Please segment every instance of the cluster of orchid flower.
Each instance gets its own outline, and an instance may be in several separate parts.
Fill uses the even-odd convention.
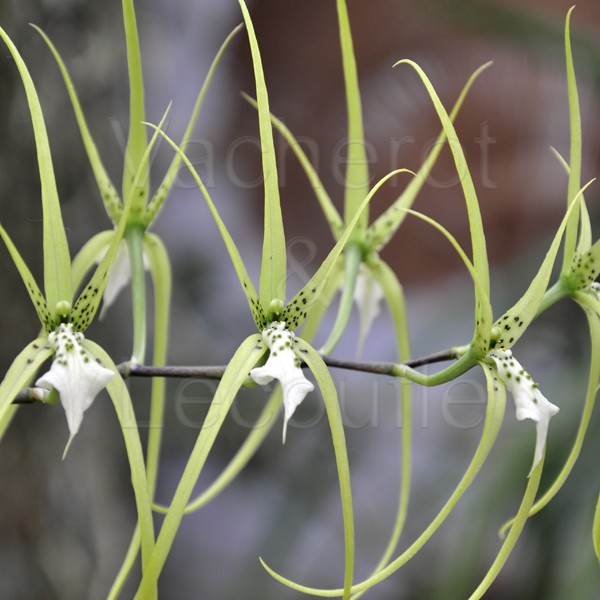
[[[536,442],[527,486],[518,513],[505,527],[509,531],[489,571],[471,598],[480,598],[498,575],[528,518],[548,503],[564,483],[577,459],[592,412],[600,376],[600,285],[594,282],[600,270],[600,242],[594,243],[581,185],[581,127],[567,16],[565,35],[572,149],[568,161],[558,156],[569,176],[565,215],[535,278],[518,303],[494,321],[485,238],[476,192],[453,121],[470,87],[486,64],[471,76],[450,114],[444,108],[426,74],[413,61],[399,61],[417,71],[431,99],[442,126],[439,140],[416,174],[403,169],[392,172],[370,188],[356,67],[345,0],[337,0],[347,104],[349,145],[343,218],[338,212],[294,135],[270,111],[257,40],[245,3],[239,0],[251,49],[256,85],[256,100],[246,97],[258,112],[264,179],[264,237],[259,292],[254,288],[239,253],[204,184],[184,152],[215,68],[240,26],[225,40],[209,71],[182,141],[176,145],[159,125],[145,123],[142,72],[133,0],[123,0],[131,99],[129,131],[121,199],[106,172],[93,141],[67,69],[50,40],[40,31],[60,66],[99,190],[115,228],[93,236],[71,263],[41,106],[28,69],[7,34],[0,28],[0,35],[13,56],[25,88],[37,146],[43,210],[44,296],[5,230],[0,226],[0,234],[21,275],[42,324],[42,333],[18,355],[0,385],[0,435],[5,431],[16,408],[14,398],[25,389],[31,398],[48,403],[60,401],[67,415],[70,445],[96,395],[106,387],[120,421],[129,459],[139,521],[128,553],[108,597],[118,596],[141,550],[141,578],[136,599],[157,597],[157,581],[182,519],[218,495],[239,474],[271,428],[254,428],[226,470],[201,496],[191,499],[193,489],[237,392],[252,379],[259,386],[277,379],[280,383],[263,411],[284,405],[284,431],[296,408],[315,387],[302,371],[306,364],[323,396],[330,426],[339,482],[344,529],[345,569],[342,588],[323,590],[300,585],[263,566],[280,582],[305,593],[322,596],[358,597],[401,567],[421,549],[448,516],[482,466],[498,434],[508,390],[514,398],[517,420],[530,419],[536,423]],[[155,308],[153,366],[166,364],[171,278],[169,260],[161,240],[148,231],[169,192],[182,163],[189,169],[216,222],[258,329],[242,342],[224,371],[206,419],[212,426],[201,429],[170,506],[153,505],[162,427],[150,426],[146,450],[142,446],[129,393],[111,357],[83,335],[104,298],[103,311],[128,282],[132,281],[134,344],[129,371],[146,362],[146,310],[144,270],[152,274]],[[402,379],[402,485],[394,529],[382,558],[370,577],[359,583],[354,582],[354,523],[349,461],[336,389],[324,359],[337,345],[349,321],[353,303],[359,304],[361,345],[384,300],[393,320],[398,356],[385,373]],[[452,365],[425,376],[408,363],[411,356],[403,290],[394,272],[378,255],[409,215],[422,219],[447,238],[471,275],[475,294],[474,332],[470,343],[451,349]],[[394,558],[407,513],[411,477],[410,420],[412,385],[441,385],[479,365],[487,378],[488,401],[481,441],[463,478],[434,520],[408,548]],[[550,418],[560,410],[543,395],[537,384],[512,354],[512,349],[536,317],[562,298],[572,298],[586,311],[591,337],[591,364],[584,410],[576,440],[556,481],[536,503]],[[335,239],[335,246],[307,284],[286,303],[286,256],[273,137],[274,130],[285,138],[301,163]],[[450,146],[466,202],[472,245],[471,258],[443,226],[411,208],[445,142]],[[171,165],[154,195],[149,199],[149,154],[159,135],[176,151]],[[403,192],[382,215],[369,225],[369,201],[383,184],[400,173],[411,178]],[[319,352],[310,344],[331,301],[341,288],[339,311],[330,335]],[[161,425],[165,399],[164,377],[152,380],[151,425]],[[548,286],[561,243],[565,250],[557,283]],[[594,547],[600,558],[600,517],[597,509],[593,532]],[[155,536],[153,510],[167,515]],[[37,374],[49,357],[53,361],[47,373]],[[91,269],[94,273],[85,288],[80,284]]]

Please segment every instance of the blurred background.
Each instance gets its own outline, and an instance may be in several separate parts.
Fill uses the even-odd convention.
[[[474,86],[456,123],[481,203],[491,261],[494,312],[499,315],[519,298],[539,266],[564,211],[567,179],[549,146],[567,155],[569,139],[563,32],[568,3],[556,1],[348,0],[360,80],[369,157],[374,182],[395,167],[419,167],[440,128],[421,82],[408,67],[391,68],[400,58],[412,58],[427,72],[446,106],[451,106],[471,73],[484,62],[495,61]],[[103,599],[122,560],[134,526],[135,512],[122,440],[108,397],[102,394],[92,406],[65,461],[60,460],[68,435],[62,407],[22,406],[2,442],[0,456],[0,599]],[[339,587],[343,568],[341,517],[332,448],[321,400],[314,392],[296,412],[283,447],[278,423],[246,470],[218,499],[185,520],[160,581],[161,597],[171,600],[300,597],[275,583],[258,563],[259,555],[278,571],[308,585]],[[57,46],[71,72],[95,140],[115,184],[120,185],[128,114],[127,71],[119,0],[1,0],[0,24],[16,43],[32,73],[44,109],[71,251],[74,255],[87,239],[108,225],[60,74],[45,44],[28,23],[40,25]],[[341,207],[346,113],[334,0],[264,0],[249,3],[263,58],[272,109],[305,144],[331,196]],[[470,596],[500,547],[496,529],[515,512],[526,484],[534,442],[534,424],[516,422],[510,398],[504,428],[485,468],[453,514],[419,555],[367,596],[378,600],[461,599]],[[153,229],[166,243],[173,263],[174,287],[170,364],[225,364],[241,340],[254,330],[248,309],[214,224],[189,175],[183,171]],[[254,88],[246,35],[241,33],[222,59],[187,153],[199,170],[257,283],[262,231],[262,195],[256,114],[239,95]],[[518,546],[486,598],[587,600],[598,595],[600,576],[591,541],[591,525],[598,492],[596,441],[600,427],[596,416],[573,474],[551,505],[529,522]],[[236,1],[148,0],[136,3],[143,57],[148,121],[158,122],[170,101],[169,134],[181,136],[209,64],[229,31],[242,19]],[[401,423],[397,406],[397,381],[334,370],[347,429],[357,522],[357,581],[369,575],[388,539],[397,498]],[[480,436],[485,406],[484,382],[479,373],[470,373],[448,387],[414,391],[414,478],[407,525],[398,550],[406,548],[435,516],[465,470]],[[472,285],[444,238],[410,218],[382,254],[406,286],[414,356],[467,342],[471,336]],[[514,352],[561,411],[552,421],[543,489],[554,479],[572,443],[581,411],[589,363],[589,343],[585,320],[578,308],[563,302],[535,322]],[[41,208],[34,140],[22,85],[7,49],[0,51],[0,219],[41,283]],[[306,281],[333,244],[311,189],[284,142],[276,137],[288,249],[289,297]],[[597,176],[599,158],[600,6],[584,0],[573,13],[572,28],[584,132],[583,181]],[[210,382],[171,380],[158,499],[169,502],[216,386]],[[39,328],[35,313],[6,250],[0,251],[0,369],[2,373]],[[449,154],[443,153],[415,207],[441,221],[468,248],[468,230],[462,195]],[[243,441],[267,397],[267,389],[241,392],[197,489],[202,489],[218,474]],[[103,321],[94,323],[86,335],[103,345],[118,363],[131,355],[130,303],[125,292]],[[365,359],[394,360],[389,314],[384,310],[366,343]],[[406,181],[398,177],[373,200],[372,214],[379,214],[400,192]],[[130,382],[143,432],[149,391],[148,382]],[[358,325],[354,320],[335,355],[354,358]],[[153,161],[153,183],[160,181],[171,155],[161,146]],[[597,185],[586,196],[596,229],[599,225]]]

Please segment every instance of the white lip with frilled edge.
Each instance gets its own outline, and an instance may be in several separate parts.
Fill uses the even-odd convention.
[[[293,350],[295,335],[287,329],[285,322],[274,322],[262,331],[263,339],[269,348],[270,354],[264,366],[252,369],[250,373],[251,378],[259,385],[265,385],[275,379],[279,380],[282,386],[284,407],[284,417],[283,442],[285,443],[287,424],[297,407],[304,399],[307,394],[315,389],[313,384],[307,380],[300,367],[300,362]]]
[[[84,337],[82,333],[73,331],[72,323],[60,325],[57,330],[49,334],[48,339],[49,344],[56,353],[50,370],[39,378],[36,382],[37,387],[49,390],[56,389],[60,395],[60,399],[66,414],[70,435],[65,451],[65,455],[71,442],[78,431],[85,411],[89,408],[98,393],[104,388],[115,373],[99,364],[82,346]]]
[[[494,350],[488,354],[496,363],[499,377],[506,387],[512,394],[516,407],[516,416],[518,420],[530,419],[536,422],[536,443],[534,459],[532,470],[541,460],[546,441],[550,418],[558,412],[559,408],[547,400],[540,391],[537,384],[533,380],[530,375],[513,356],[511,350]]]

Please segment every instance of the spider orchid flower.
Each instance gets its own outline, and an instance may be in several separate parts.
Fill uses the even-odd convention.
[[[48,139],[42,111],[35,87],[26,66],[16,48],[4,31],[0,28],[0,34],[12,54],[23,81],[31,114],[36,145],[38,149],[43,215],[44,277],[44,297],[30,271],[6,231],[0,225],[0,234],[24,282],[43,328],[43,334],[25,348],[10,367],[0,387],[0,412],[7,410],[19,389],[28,384],[46,359],[53,356],[53,362],[48,372],[37,378],[37,387],[42,390],[41,397],[47,398],[52,390],[56,391],[65,410],[70,434],[68,448],[79,428],[85,411],[89,408],[97,394],[113,380],[116,370],[112,362],[107,364],[105,354],[83,336],[97,311],[111,266],[124,233],[130,205],[126,206],[121,219],[101,260],[88,283],[74,301],[76,289],[73,283],[71,260],[61,213]]]

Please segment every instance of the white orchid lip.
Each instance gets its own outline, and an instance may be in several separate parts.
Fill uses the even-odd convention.
[[[50,370],[39,378],[36,382],[36,387],[50,391],[55,388],[60,395],[60,399],[65,411],[70,435],[65,451],[65,455],[81,424],[84,412],[88,409],[97,395],[108,383],[115,373],[99,364],[87,351],[82,345],[84,338],[82,333],[74,331],[71,323],[62,323],[57,330],[49,334],[48,339],[49,345],[56,353]]]
[[[259,385],[269,384],[273,379],[279,380],[282,386],[283,393],[284,413],[283,440],[285,444],[287,424],[298,406],[304,399],[308,393],[314,390],[313,384],[307,380],[300,366],[300,362],[294,351],[294,334],[287,327],[285,322],[274,322],[262,331],[262,337],[269,348],[270,354],[265,365],[252,369],[250,373],[251,378]]]
[[[498,375],[512,395],[515,403],[517,420],[531,419],[536,422],[536,445],[532,470],[541,460],[545,446],[550,418],[559,412],[559,408],[545,398],[530,375],[513,356],[511,351],[501,349],[489,352],[488,356],[494,360],[497,366]]]

